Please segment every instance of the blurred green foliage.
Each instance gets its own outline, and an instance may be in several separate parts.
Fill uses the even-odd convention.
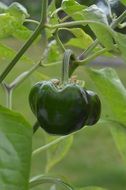
[[[125,182],[126,174],[126,169],[121,157],[117,150],[109,130],[109,126],[104,126],[100,125],[92,128],[85,128],[75,136],[75,140],[72,148],[67,157],[52,170],[51,173],[52,175],[55,171],[57,176],[65,176],[76,186],[95,185],[101,186],[107,188],[111,190],[126,190],[126,180]],[[13,95],[13,101],[14,99],[13,108],[16,110],[23,113],[26,118],[28,118],[33,124],[34,118],[32,114],[28,105],[28,96],[31,84],[34,84],[36,81],[36,77],[30,77],[16,89]],[[29,12],[33,17],[37,19],[39,18],[41,6],[40,7],[41,0],[34,0],[30,1],[26,0],[19,0],[18,2],[26,6]],[[38,172],[42,173],[44,171],[45,165],[46,152],[44,152],[38,157],[33,158],[32,163],[32,168],[31,175],[39,174]],[[42,74],[40,76],[40,80],[43,79],[42,75],[47,75],[52,78],[59,78],[60,74],[60,66],[54,66],[52,70],[52,68],[45,69],[41,68],[40,70]],[[6,79],[10,82],[16,76],[24,70],[31,66],[20,62],[13,71],[11,75]],[[33,141],[33,149],[40,146],[44,143],[44,133],[40,129],[35,135]],[[91,84],[87,77],[83,66],[77,70],[75,74],[79,76],[79,79],[83,79],[88,83],[88,87],[92,88]],[[41,51],[37,45],[37,47],[33,46],[28,52],[28,55],[35,60],[41,55]],[[125,70],[123,66],[118,68],[118,72],[124,84],[126,85]],[[3,91],[2,91],[0,100],[3,105],[5,101]],[[6,65],[5,61],[1,60],[1,64],[0,68],[3,69]],[[14,47],[18,45],[13,41],[9,43]],[[2,2],[10,4],[13,1],[4,1]],[[42,187],[35,190],[42,190]],[[21,99],[18,99],[20,95]]]
[[[70,151],[66,157],[58,164],[52,169],[49,175],[53,175],[55,172],[55,176],[59,176],[63,177],[75,186],[83,187],[89,185],[95,185],[103,187],[108,188],[108,190],[126,190],[126,180],[125,182],[126,174],[126,169],[121,156],[117,150],[112,137],[109,129],[110,125],[107,126],[99,125],[97,126],[85,128],[81,131],[75,135],[74,143]],[[18,112],[23,113],[24,117],[33,123],[35,119],[29,107],[28,102],[28,95],[30,90],[30,86],[39,80],[43,80],[42,76],[47,75],[51,78],[60,78],[61,66],[57,65],[49,68],[40,68],[39,71],[41,72],[40,77],[33,74],[33,75],[26,80],[14,91],[13,96],[13,109],[17,110]],[[47,152],[43,151],[39,156],[35,156],[32,160],[32,165],[31,176],[40,174],[44,172],[46,160]],[[11,81],[23,71],[27,70],[32,65],[25,63],[19,62],[12,72],[7,78],[7,81]],[[39,147],[45,143],[44,133],[40,128],[33,138],[33,149]],[[95,87],[91,85],[85,71],[85,67],[80,67],[74,74],[78,76],[78,79],[82,79],[85,80],[88,86],[87,87],[91,89]],[[30,57],[36,61],[38,60],[41,54],[41,50],[40,46],[34,45],[27,53],[29,57]],[[123,64],[116,68],[116,69],[124,84],[126,87],[125,68],[126,68]],[[5,43],[14,47],[18,47],[19,45],[16,41],[9,39],[11,40],[4,40]],[[0,102],[3,106],[5,102],[5,96],[2,89],[1,91],[0,98]],[[1,60],[0,69],[3,69],[7,64],[5,60]],[[41,186],[35,189],[38,190],[45,190],[49,186]],[[92,65],[94,67],[99,69],[99,65]],[[102,64],[100,67],[103,67]]]
[[[25,6],[27,9],[32,18],[39,19],[40,18],[41,6],[41,0],[35,0],[37,1],[32,0],[28,1],[30,0],[16,0],[16,2],[18,2]],[[13,2],[15,2],[15,0],[2,0],[1,2],[5,3],[5,4],[9,5]]]

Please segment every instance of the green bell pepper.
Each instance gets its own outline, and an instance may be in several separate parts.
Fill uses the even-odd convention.
[[[84,126],[87,125],[91,125],[95,124],[98,120],[100,116],[100,109],[101,111],[100,101],[97,95],[90,91],[86,91],[86,90],[75,83],[68,83],[64,85],[59,85],[53,82],[53,80],[49,80],[51,81],[44,81],[36,83],[32,88],[30,92],[29,99],[30,105],[33,112],[37,118],[38,121],[41,127],[47,132],[51,134],[62,135],[67,135],[80,129]]]

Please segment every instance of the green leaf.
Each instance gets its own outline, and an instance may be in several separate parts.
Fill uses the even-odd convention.
[[[117,120],[117,121],[125,124],[126,122],[126,90],[119,78],[115,70],[111,68],[104,68],[99,70],[91,69],[90,69],[87,71],[89,76],[99,91],[100,94],[104,102],[105,102],[106,108],[108,108],[107,113],[107,117],[111,118],[109,119],[113,119]],[[111,110],[110,116],[108,110]],[[105,110],[104,108],[103,111]]]
[[[62,9],[70,16],[76,20],[83,20],[83,9],[86,7],[82,5],[81,5],[77,2],[74,0],[63,0],[62,3]]]
[[[119,0],[125,5],[126,5],[126,0]]]
[[[17,19],[17,17],[12,16],[8,13],[3,13],[5,14],[0,14],[0,39],[5,38],[9,36],[12,36],[15,31],[16,30],[22,26],[22,22],[21,24],[20,20]]]
[[[24,6],[17,2],[15,2],[11,4],[6,11],[7,12],[11,15],[19,18],[22,17],[20,18],[24,19],[29,17],[29,15],[26,8]]]
[[[122,158],[126,163],[126,142],[125,144],[126,140],[126,125],[120,124],[122,123],[115,122],[111,122],[111,128],[110,128],[115,142],[116,144],[117,149],[118,147],[119,152],[122,157]]]
[[[31,147],[32,143],[32,128],[23,117],[19,114],[11,111],[5,108],[0,106],[0,189],[3,190],[28,190],[28,183],[30,171],[31,151],[32,151]]]
[[[72,144],[73,140],[73,136],[72,135],[70,136],[57,144],[53,145],[52,147],[47,150],[47,160],[46,171],[48,171],[64,158],[68,152]],[[56,139],[56,137],[50,136],[46,136],[48,144],[50,141],[51,143],[51,141]]]
[[[11,16],[7,13],[3,13],[5,14],[0,14],[0,39],[3,38],[8,37],[6,36],[12,35],[12,34],[18,25],[18,23],[16,19],[12,16]]]
[[[14,37],[20,40],[28,40],[26,39],[30,38],[31,34],[32,36],[33,31],[30,30],[24,26],[19,26],[21,27],[17,28],[13,34]]]
[[[46,62],[49,63],[55,62],[60,60],[61,56],[61,52],[60,54],[59,49],[55,40],[51,41],[48,45],[47,50],[48,54]]]
[[[0,45],[0,58],[3,59],[8,60],[12,60],[16,54],[16,51],[11,48],[7,46],[2,44],[1,42]],[[21,61],[28,63],[33,63],[34,61],[28,57],[24,55],[21,59]]]
[[[55,1],[52,1],[48,7],[48,15],[50,24],[57,24],[58,23],[58,19],[57,10],[55,6]]]
[[[113,41],[113,37],[109,30],[106,30],[108,29],[102,27],[99,25],[93,24],[89,24],[89,25],[95,34],[96,36],[99,40],[105,47],[109,49],[113,49],[114,46]],[[108,24],[107,18],[105,13],[100,8],[95,5],[93,5],[84,10],[84,19],[100,22],[109,27]]]
[[[126,90],[122,83],[121,82],[117,74],[113,69],[109,68],[104,68],[106,69],[94,70],[95,69],[88,70],[89,77],[90,77],[93,82],[96,86],[99,91],[100,98],[102,101],[102,112],[103,118],[107,119],[110,121],[111,127],[111,131],[114,138],[117,146],[120,151],[121,154],[125,160],[126,161],[126,115]]]
[[[71,13],[72,15],[74,11],[77,12],[81,11],[86,7],[84,6],[79,4],[77,1],[73,0],[63,0],[62,3],[62,7],[64,11],[71,15]]]
[[[114,35],[116,43],[118,44],[118,47],[121,52],[122,56],[124,59],[125,61],[126,59],[126,35],[119,33],[115,32],[115,35]]]
[[[93,5],[87,8],[83,11],[84,15],[85,18],[86,16],[86,19],[89,19],[92,20],[90,19],[95,20],[101,22],[105,24],[109,24],[108,23],[106,15],[101,8],[100,9],[97,5]]]
[[[84,6],[79,5],[77,2],[73,1],[74,0],[68,1],[69,0],[64,0],[62,6],[63,10],[70,16],[75,20],[87,20],[95,23],[89,23],[89,25],[93,31],[100,42],[109,50],[114,48],[113,37],[113,33],[114,33],[108,24],[107,17],[103,10],[98,7],[99,6],[93,5],[87,8]],[[75,4],[77,3],[77,5],[74,6],[74,2]],[[101,25],[97,23],[102,23]]]
[[[77,47],[82,49],[86,49],[87,47],[93,43],[93,41],[91,37],[87,34],[80,28],[74,28],[70,29],[65,29],[71,32],[76,38],[73,38],[69,40],[66,44],[67,45]]]
[[[25,20],[25,19],[28,15],[27,11],[23,6],[18,3],[13,3],[13,4],[9,6],[5,13],[1,14],[0,15],[0,39],[5,38],[9,36],[16,36],[20,29],[20,33],[22,32],[23,35],[26,36],[26,28],[22,26]],[[27,36],[29,30],[27,28]],[[25,32],[24,30],[25,28]]]

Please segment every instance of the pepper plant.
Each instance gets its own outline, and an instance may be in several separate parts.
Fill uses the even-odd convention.
[[[1,99],[0,114],[0,190],[21,190],[36,189],[38,185],[42,186],[45,182],[51,184],[49,189],[57,189],[58,185],[70,190],[79,188],[69,184],[59,177],[51,176],[47,173],[30,178],[31,161],[31,157],[35,155],[40,157],[40,153],[55,147],[57,150],[62,143],[62,147],[57,160],[53,160],[53,154],[46,168],[46,172],[64,157],[70,148],[74,138],[75,133],[80,132],[86,128],[84,127],[100,123],[103,127],[110,123],[113,127],[110,128],[112,135],[119,150],[126,161],[126,146],[125,144],[126,136],[124,132],[126,125],[126,90],[114,69],[108,67],[96,70],[88,64],[100,56],[114,57],[119,56],[126,62],[126,37],[125,33],[126,21],[126,9],[125,11],[126,0],[116,1],[103,1],[105,8],[101,7],[98,1],[86,1],[81,4],[77,1],[73,0],[61,0],[63,1],[53,0],[48,2],[48,0],[41,0],[41,21],[33,20],[24,6],[16,2],[12,3],[9,7],[0,2],[0,58],[8,63],[1,66],[0,80],[1,88],[1,94],[5,93],[6,104]],[[16,88],[29,78],[34,82],[34,76],[37,76],[37,83],[31,84],[27,93],[27,102],[30,102],[29,111],[33,118],[31,119],[26,118],[21,109],[19,113],[15,110],[13,93]],[[32,139],[35,132],[40,128],[44,135],[47,143],[44,145],[32,151]],[[92,89],[87,88],[88,84],[84,81],[80,81],[73,75],[77,68],[81,68],[91,80],[97,92]],[[61,75],[60,79],[55,79],[55,76],[51,79],[43,74],[44,69],[51,67],[53,69],[54,65],[61,65]],[[34,44],[41,46],[41,54],[37,62],[24,53]],[[17,52],[3,42],[10,37],[20,41],[24,43]],[[14,79],[13,74],[13,70],[18,64],[19,60],[29,66],[29,69],[20,73]],[[114,10],[114,6],[118,7],[120,4],[124,10],[119,14]],[[84,187],[83,190],[101,190],[104,188],[96,187]],[[34,113],[31,112],[30,107]]]

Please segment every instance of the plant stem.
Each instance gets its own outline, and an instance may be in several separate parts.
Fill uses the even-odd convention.
[[[65,50],[65,48],[58,35],[58,29],[56,29],[56,30],[53,34],[54,37],[62,52],[66,51]]]
[[[42,66],[47,67],[49,67],[60,64],[62,61],[63,60],[55,62],[54,62],[47,64],[42,64]]]
[[[13,90],[11,88],[9,91],[8,89],[7,100],[7,107],[10,109],[12,109],[12,96]]]
[[[6,92],[6,98],[7,96],[6,103],[7,108],[12,109],[12,96],[13,90],[12,89],[8,89]]]
[[[70,16],[68,15],[66,16],[62,19],[61,18],[60,23],[62,23],[66,21],[66,20],[70,18]]]
[[[51,15],[50,17],[54,17],[56,13],[57,14],[59,11],[63,11],[62,10],[61,6],[60,8],[56,9]]]
[[[112,32],[111,28],[113,29],[121,22],[125,19],[126,15],[126,11],[125,11],[114,21],[113,21],[111,25],[110,26],[110,27],[107,26],[99,22],[89,20],[79,21],[74,21],[70,22],[62,23],[56,25],[50,26],[52,25],[46,25],[46,27],[53,28],[59,28],[70,27],[82,24],[88,24],[95,23],[101,25],[101,26],[106,28],[111,34]],[[88,49],[87,47],[87,50],[83,52],[80,56],[84,56],[84,58],[88,56],[91,52],[99,43],[100,42],[96,39],[91,45],[91,47],[90,45]]]
[[[79,62],[79,60],[75,62],[79,65],[83,65],[91,61],[97,57],[101,55],[107,51],[107,49],[105,48],[103,49],[102,49],[98,51],[90,56],[83,60],[81,60]]]
[[[62,68],[62,80],[61,78],[62,84],[63,84],[67,83],[69,78],[69,69],[71,60],[73,53],[70,49],[66,49],[68,50],[65,50],[63,59]]]
[[[78,20],[80,21],[76,21],[66,22],[54,25],[45,24],[46,27],[49,28],[54,29],[68,27],[73,27],[79,25],[95,24],[96,24],[106,29],[111,33],[112,33],[112,29],[108,26],[102,23],[97,21],[87,20]]]
[[[108,10],[110,18],[112,18],[112,12],[110,2],[107,0],[105,0],[106,3],[108,7]]]
[[[4,89],[6,97],[6,107],[10,109],[12,109],[12,97],[13,89],[10,88],[8,84],[4,83],[2,83],[2,85]]]
[[[126,22],[120,24],[119,23],[118,28],[123,29],[125,26],[126,28]]]
[[[42,60],[45,58],[42,58],[37,64],[33,65],[33,67],[29,70],[24,72],[16,78],[13,82],[8,85],[10,89],[15,89],[17,87],[26,79],[35,71],[41,66],[44,67],[48,67],[60,64],[61,62],[61,61],[48,64],[42,64]]]
[[[99,43],[98,39],[97,39],[85,50],[79,57],[83,56],[84,58],[88,56],[91,52]],[[111,25],[110,25],[112,29],[113,29],[118,26],[118,24],[124,20],[126,16],[126,11],[125,11],[114,21],[113,21]],[[109,5],[108,1],[107,4]]]
[[[47,176],[40,175],[38,176],[37,176],[30,180],[29,184],[31,189],[32,188],[33,188],[37,186],[42,184],[49,183],[61,185],[65,187],[67,187],[65,188],[69,190],[73,190],[73,189],[70,185],[58,178],[51,177]]]
[[[98,39],[96,39],[84,52],[80,55],[78,56],[80,57],[84,57],[84,58],[88,56],[92,51],[99,43]]]
[[[112,29],[113,27],[113,29],[117,27],[119,23],[120,24],[126,17],[126,10],[114,21],[113,21],[111,25],[110,25]]]
[[[47,149],[56,144],[65,139],[69,137],[71,135],[66,135],[68,136],[63,136],[56,139],[57,140],[52,141],[49,143],[33,151],[32,156],[34,156],[42,152],[43,151],[47,150]]]
[[[20,51],[19,49],[19,51],[14,58],[10,63],[5,69],[1,75],[0,76],[0,83],[3,81],[8,74],[18,61],[25,52],[29,47],[32,43],[37,37],[40,32],[41,28],[41,25],[39,25],[33,34],[30,38],[21,49]]]
[[[41,13],[41,19],[40,24],[43,25],[47,22],[47,16],[48,4],[48,0],[42,0],[42,4]]]
[[[33,67],[29,70],[23,73],[16,78],[9,86],[12,90],[13,87],[13,89],[20,85],[23,81],[27,78],[36,70],[37,70],[37,68],[42,64],[42,60],[45,58],[42,58],[37,64],[33,65]]]
[[[26,19],[25,22],[31,23],[39,25],[41,23],[38,21],[30,19]]]
[[[10,63],[5,69],[1,75],[0,76],[0,83],[2,82],[11,70],[19,60],[25,52],[30,46],[36,38],[37,38],[41,31],[44,27],[46,21],[47,9],[47,4],[48,4],[47,0],[42,0],[42,14],[41,21],[39,25],[36,29],[35,31],[29,39],[23,46],[19,51],[14,58]]]
[[[126,18],[126,11],[125,11],[114,21],[113,21],[111,25],[110,26],[109,28],[107,25],[106,25],[100,22],[89,20],[84,20],[74,21],[62,23],[54,25],[50,25],[46,24],[45,26],[48,28],[56,29],[57,28],[69,27],[73,27],[73,26],[85,24],[85,25],[90,24],[96,24],[101,26],[107,29],[110,33],[112,32],[111,27],[112,29],[114,28]]]

